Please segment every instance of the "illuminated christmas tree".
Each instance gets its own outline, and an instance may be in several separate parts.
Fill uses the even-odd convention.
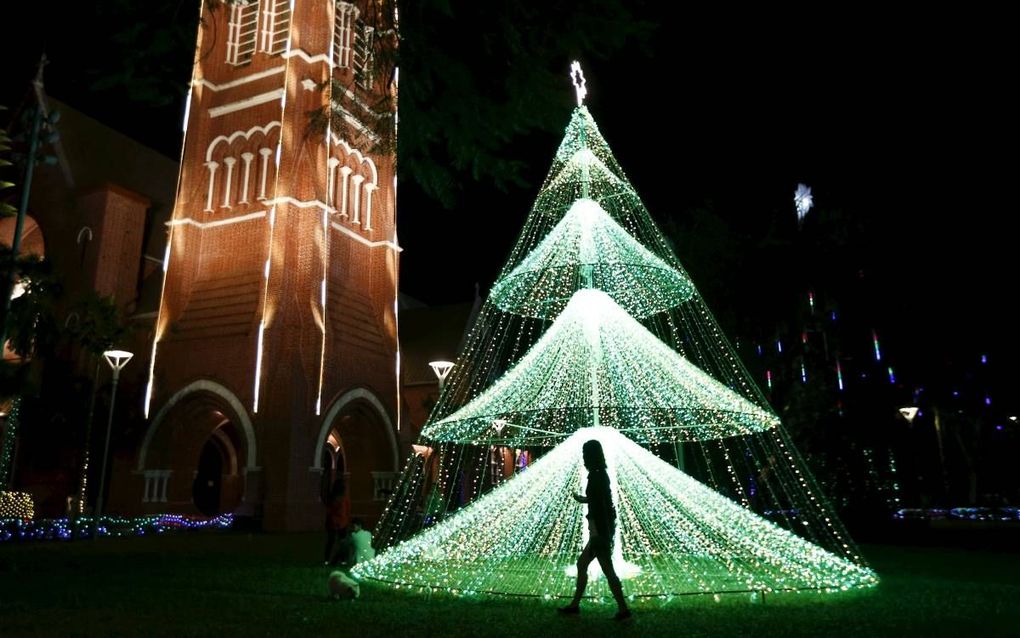
[[[568,596],[574,585],[569,569],[587,538],[583,511],[568,495],[583,490],[580,445],[591,437],[603,440],[619,513],[615,561],[630,593],[646,596],[717,592],[849,588],[878,582],[856,551],[759,389],[755,386],[613,156],[586,108],[580,102],[523,230],[472,330],[378,527],[377,538],[391,549],[356,570],[360,575],[403,586],[519,595]],[[510,458],[541,458],[518,476],[509,476]]]

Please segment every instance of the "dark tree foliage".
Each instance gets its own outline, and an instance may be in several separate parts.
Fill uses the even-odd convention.
[[[417,181],[426,192],[449,206],[465,178],[490,182],[500,189],[527,186],[521,176],[533,158],[513,146],[538,130],[559,133],[573,96],[566,81],[571,59],[608,59],[628,44],[649,39],[653,26],[640,20],[641,4],[614,0],[571,0],[553,3],[517,2],[510,0],[479,2],[446,0],[400,3],[400,173]]]

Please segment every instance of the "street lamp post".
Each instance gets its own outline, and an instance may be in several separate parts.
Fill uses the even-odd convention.
[[[453,362],[447,361],[433,361],[429,363],[438,379],[440,392],[444,389],[446,379],[454,364]]]
[[[95,510],[93,514],[93,538],[98,537],[98,526],[104,503],[104,492],[113,417],[120,370],[125,367],[132,357],[133,353],[120,350],[110,350],[103,353],[105,359],[112,369],[112,387],[109,414],[104,447],[103,461],[100,470],[100,481]]]

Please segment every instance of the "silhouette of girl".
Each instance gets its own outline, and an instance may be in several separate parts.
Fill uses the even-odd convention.
[[[579,614],[579,604],[587,586],[588,578],[587,570],[592,561],[597,559],[618,607],[615,620],[624,620],[631,617],[622,589],[621,583],[612,563],[612,549],[615,530],[616,514],[612,499],[605,457],[600,443],[596,440],[589,440],[583,445],[582,454],[585,467],[588,471],[586,495],[573,494],[573,498],[579,502],[588,504],[589,542],[583,549],[578,559],[576,589],[571,604],[557,609],[562,614]]]

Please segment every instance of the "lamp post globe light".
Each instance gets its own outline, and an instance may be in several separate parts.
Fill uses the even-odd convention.
[[[133,353],[121,350],[109,350],[103,353],[104,358],[112,369],[112,386],[109,413],[104,446],[103,460],[100,469],[100,481],[95,510],[93,517],[93,526],[92,535],[95,540],[98,535],[99,520],[101,516],[104,503],[104,493],[110,441],[117,389],[120,371],[124,368],[133,356]]]

